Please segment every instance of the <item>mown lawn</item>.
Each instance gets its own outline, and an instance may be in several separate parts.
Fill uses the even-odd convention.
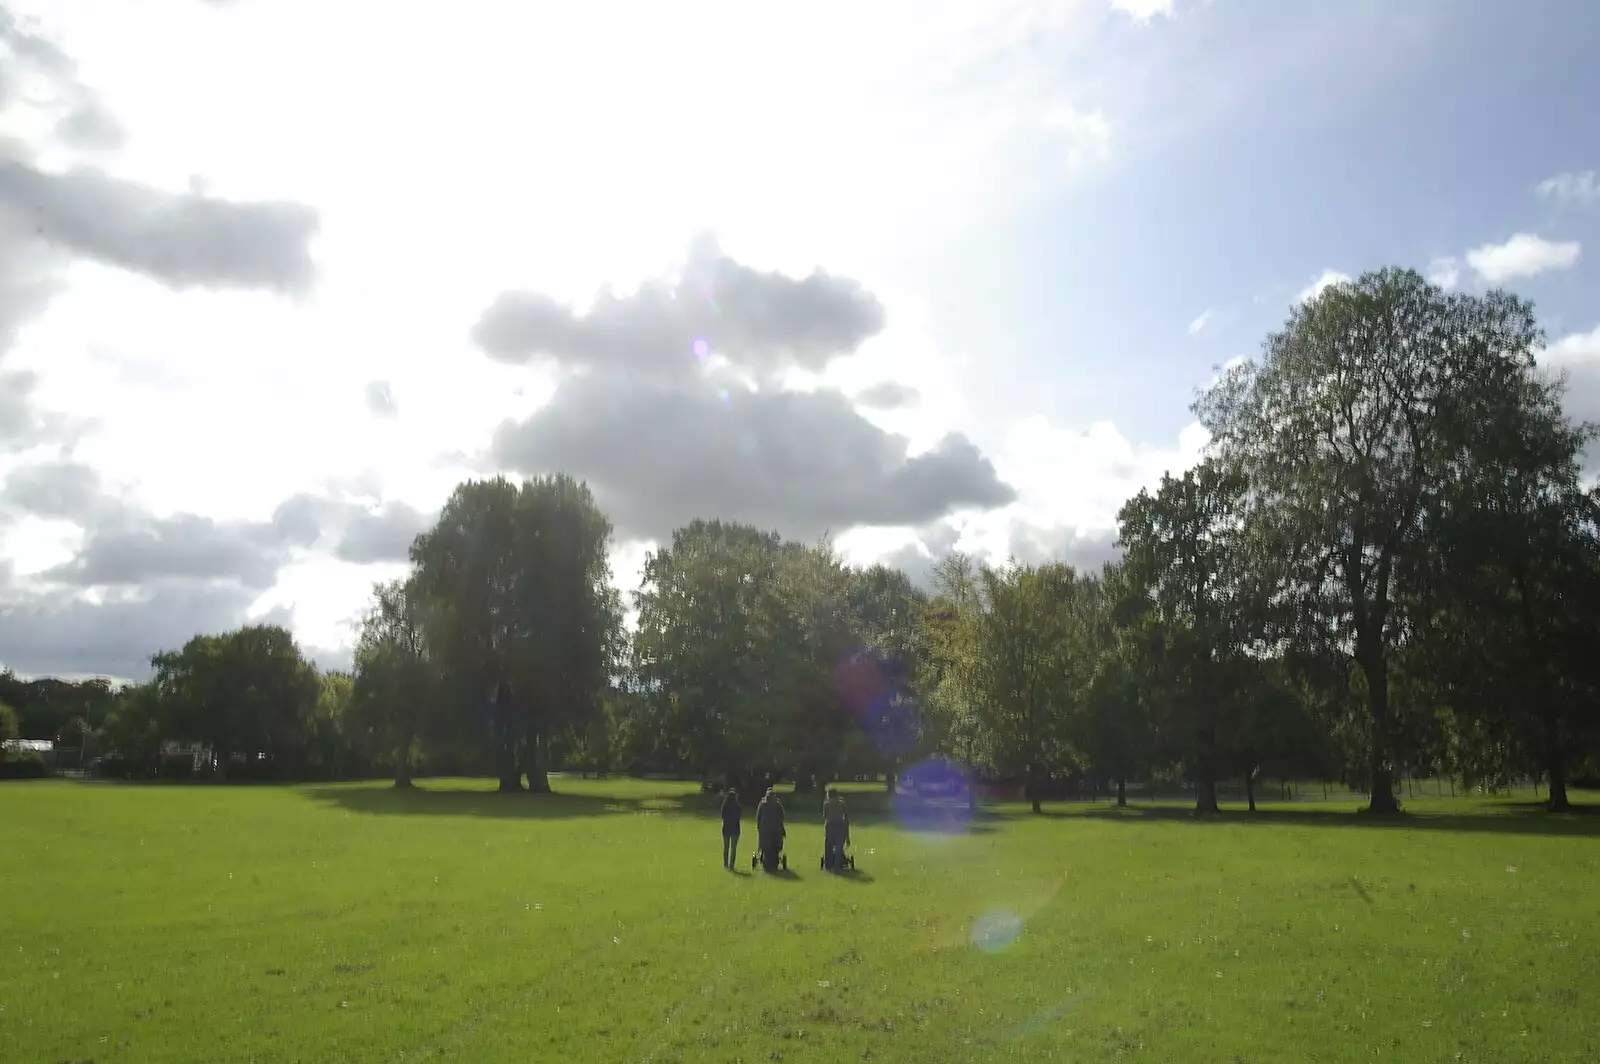
[[[791,878],[747,874],[754,825],[746,822],[744,874],[721,870],[713,802],[678,784],[560,779],[557,797],[495,796],[484,781],[429,781],[409,796],[376,784],[299,787],[193,787],[47,782],[0,785],[0,1059],[7,1062],[548,1061],[1214,1061],[1597,1062],[1600,1050],[1600,816],[1553,818],[1510,802],[1414,799],[1403,827],[1374,823],[1330,802],[1286,803],[1199,824],[1174,807],[1071,804],[1036,818],[1015,807],[994,808],[961,835],[904,829],[877,793],[853,795],[858,876],[822,874],[813,799],[791,800]]]

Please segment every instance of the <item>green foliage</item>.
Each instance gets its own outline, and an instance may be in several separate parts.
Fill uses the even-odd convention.
[[[1549,388],[1535,376],[1534,355],[1543,338],[1529,304],[1499,290],[1481,296],[1444,292],[1413,271],[1382,270],[1331,288],[1293,311],[1283,330],[1268,337],[1260,364],[1241,365],[1196,404],[1220,462],[1249,489],[1248,524],[1261,568],[1273,570],[1273,629],[1282,641],[1299,643],[1314,654],[1343,656],[1360,668],[1365,684],[1372,809],[1396,809],[1392,786],[1400,708],[1390,698],[1390,676],[1401,646],[1417,623],[1414,608],[1429,566],[1430,532],[1468,484],[1493,481],[1509,462],[1502,438],[1523,439],[1549,408]]]
[[[455,488],[433,527],[414,541],[408,575],[377,588],[357,640],[353,675],[316,675],[281,628],[245,627],[157,655],[152,683],[119,691],[102,681],[24,680],[0,671],[0,693],[23,735],[78,737],[140,771],[156,771],[164,739],[204,742],[224,771],[236,755],[274,775],[341,777],[383,770],[405,786],[414,772],[493,770],[505,790],[545,790],[551,762],[597,773],[627,768],[757,784],[881,775],[890,785],[909,762],[937,755],[963,763],[972,777],[1024,788],[1036,810],[1051,789],[1168,782],[1193,786],[1199,811],[1215,812],[1218,782],[1297,776],[1330,776],[1370,791],[1373,810],[1393,810],[1396,773],[1447,772],[1467,781],[1539,777],[1562,808],[1568,780],[1596,764],[1600,732],[1600,496],[1582,489],[1578,459],[1597,434],[1566,419],[1560,384],[1535,369],[1542,336],[1529,304],[1504,292],[1445,293],[1408,270],[1382,270],[1325,290],[1267,337],[1260,360],[1227,372],[1195,405],[1213,438],[1204,462],[1131,497],[1117,514],[1123,561],[1089,574],[1058,564],[985,566],[957,553],[938,561],[930,594],[890,567],[849,568],[828,543],[802,544],[745,524],[692,520],[646,559],[630,636],[608,565],[612,526],[585,485],[569,476],[468,481]]]
[[[462,483],[447,501],[434,528],[417,539],[412,548],[413,586],[428,655],[442,673],[454,676],[466,694],[459,706],[464,731],[485,701],[492,706],[490,727],[503,790],[519,790],[524,772],[533,790],[544,790],[550,739],[564,732],[583,729],[597,712],[623,657],[620,601],[610,582],[608,555],[612,528],[584,484],[558,474],[514,485],[504,478]]]
[[[167,736],[202,741],[213,751],[215,776],[224,780],[237,753],[247,766],[263,755],[293,774],[305,759],[312,737],[309,725],[323,688],[316,668],[305,660],[289,632],[277,625],[254,625],[216,636],[195,636],[180,651],[159,653],[152,659],[156,672],[152,685],[160,701],[162,730]]]

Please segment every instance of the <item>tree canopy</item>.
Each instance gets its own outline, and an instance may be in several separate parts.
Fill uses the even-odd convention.
[[[281,626],[202,634],[153,658],[154,679],[137,686],[0,676],[0,734],[83,743],[128,774],[196,771],[214,778],[390,775],[403,787],[419,772],[468,772],[495,776],[504,791],[547,791],[549,770],[668,772],[754,789],[784,777],[802,789],[833,778],[881,778],[891,790],[909,767],[934,758],[960,767],[972,802],[978,786],[1017,791],[1034,807],[1066,793],[1127,795],[1129,782],[1189,790],[1200,814],[1217,810],[1219,784],[1238,780],[1252,809],[1260,778],[1336,778],[1368,791],[1373,812],[1396,811],[1399,775],[1448,774],[1468,785],[1528,776],[1548,782],[1551,805],[1564,809],[1572,780],[1595,776],[1600,730],[1600,496],[1581,473],[1594,430],[1565,416],[1562,381],[1538,370],[1543,338],[1530,303],[1504,292],[1445,292],[1411,271],[1387,268],[1338,285],[1293,308],[1255,361],[1234,367],[1195,400],[1211,439],[1203,460],[1135,493],[1116,515],[1122,558],[1094,573],[1059,563],[984,562],[957,552],[937,560],[927,588],[891,566],[848,566],[828,541],[805,543],[710,515],[677,529],[647,556],[625,627],[623,594],[612,584],[612,525],[588,487],[567,475],[462,482],[412,548],[407,574],[377,585],[355,640],[353,672],[317,672]]]

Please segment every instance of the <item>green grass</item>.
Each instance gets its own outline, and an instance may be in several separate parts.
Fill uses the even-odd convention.
[[[1414,800],[1402,825],[1352,815],[1339,803],[1284,803],[1199,824],[1173,806],[1067,805],[1042,818],[1002,806],[958,837],[900,830],[874,793],[853,796],[860,875],[834,878],[816,870],[820,841],[813,799],[790,800],[792,879],[723,871],[712,801],[670,782],[566,780],[555,797],[495,796],[482,781],[430,781],[410,796],[373,784],[308,787],[188,787],[46,782],[0,785],[0,1060],[12,1062],[648,1061],[1216,1061],[1595,1062],[1600,1054],[1600,817],[1551,817],[1510,801]],[[974,947],[974,926],[1003,929],[1013,916],[1021,934]]]

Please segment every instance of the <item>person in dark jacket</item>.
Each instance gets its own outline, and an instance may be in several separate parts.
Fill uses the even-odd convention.
[[[825,867],[831,871],[838,871],[842,868],[844,847],[849,840],[849,821],[847,808],[843,799],[835,787],[829,786],[827,790],[823,808],[825,835]]]
[[[777,871],[784,838],[786,834],[784,807],[770,786],[759,803],[756,815],[758,834],[758,843],[764,868],[769,872]]]
[[[723,863],[726,868],[733,869],[735,865],[741,828],[742,809],[736,789],[730,785],[726,790],[721,806],[723,849]]]

